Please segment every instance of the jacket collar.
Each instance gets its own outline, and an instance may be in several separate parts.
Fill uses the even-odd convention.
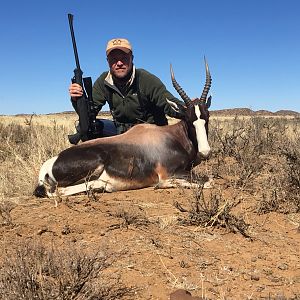
[[[115,87],[113,80],[113,78],[111,72],[109,71],[105,79],[105,83],[106,83],[110,86]],[[135,77],[136,71],[135,65],[133,65],[132,73],[131,77],[128,82],[128,87],[132,85],[134,81]]]

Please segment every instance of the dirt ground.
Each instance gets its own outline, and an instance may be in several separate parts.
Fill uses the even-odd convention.
[[[246,237],[239,233],[230,232],[225,228],[210,226],[202,227],[185,225],[180,221],[187,217],[188,213],[179,211],[174,205],[175,200],[183,207],[188,208],[193,198],[193,190],[172,189],[158,190],[149,188],[141,190],[120,192],[108,194],[97,193],[93,196],[81,195],[58,200],[49,199],[25,198],[13,199],[17,205],[10,211],[12,225],[0,225],[0,251],[16,243],[38,239],[48,241],[52,240],[59,244],[82,247],[91,250],[108,251],[112,253],[118,253],[119,257],[110,268],[111,272],[118,274],[122,283],[126,286],[135,288],[135,295],[129,299],[170,299],[170,293],[180,288],[188,290],[192,295],[210,299],[299,299],[300,295],[300,214],[288,215],[273,213],[259,215],[254,211],[255,203],[251,196],[243,195],[244,200],[234,208],[234,214],[243,218],[246,223],[250,225],[247,231],[250,237]],[[226,188],[221,180],[216,180],[214,188],[203,192],[205,197],[221,187],[230,196],[231,190]]]

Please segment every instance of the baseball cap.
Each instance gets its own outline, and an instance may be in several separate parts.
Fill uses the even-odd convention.
[[[106,49],[106,55],[108,55],[111,51],[115,49],[119,49],[125,52],[126,53],[130,53],[128,52],[132,51],[132,47],[130,43],[127,39],[121,38],[115,38],[109,41],[108,41]]]

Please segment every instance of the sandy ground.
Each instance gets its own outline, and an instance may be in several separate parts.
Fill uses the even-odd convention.
[[[120,257],[109,269],[120,276],[123,285],[137,288],[134,296],[129,299],[169,299],[171,293],[179,288],[183,288],[198,296],[206,297],[206,299],[299,299],[294,297],[300,294],[300,247],[299,215],[286,215],[273,213],[262,215],[255,214],[255,201],[249,196],[243,195],[249,199],[234,207],[234,214],[242,217],[250,226],[247,231],[250,237],[245,237],[240,233],[229,232],[226,228],[211,226],[204,227],[183,225],[182,220],[188,217],[188,213],[179,211],[174,205],[175,200],[188,210],[194,191],[178,189],[156,190],[149,188],[145,189],[107,194],[98,193],[91,197],[84,195],[74,196],[56,201],[51,199],[21,198],[14,200],[18,205],[11,211],[12,225],[8,226],[3,224],[0,228],[0,250],[15,243],[36,240],[55,241],[61,244],[83,247],[90,250],[105,250],[111,253],[119,253]],[[224,186],[224,181],[216,180],[214,189],[222,188],[229,196],[232,191]],[[205,190],[204,196],[209,198],[213,190]]]

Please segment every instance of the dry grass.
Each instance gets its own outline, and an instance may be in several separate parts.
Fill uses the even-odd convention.
[[[213,156],[210,162],[215,177],[220,178],[225,178],[229,185],[242,191],[255,195],[258,201],[258,210],[262,213],[273,211],[288,212],[298,212],[300,209],[299,163],[300,157],[300,118],[288,119],[285,118],[281,119],[254,117],[246,120],[234,119],[232,122],[216,120],[216,123],[212,122],[212,128],[210,138],[213,151]]]
[[[5,254],[4,259],[0,264],[0,299],[7,300],[23,299],[28,300],[36,299],[40,300],[61,299],[101,299],[105,300],[114,299],[119,299],[131,293],[133,289],[124,287],[118,282],[118,278],[105,275],[105,271],[117,258],[117,254],[89,253],[81,249],[77,249],[73,246],[66,249],[57,250],[55,245],[48,245],[36,241],[28,243],[20,244],[8,249]]]
[[[0,123],[6,126],[12,124],[24,126],[24,127],[32,125],[32,126],[43,125],[48,127],[52,127],[54,125],[69,127],[72,131],[74,127],[74,124],[78,118],[75,114],[58,114],[40,115],[32,114],[31,115],[27,115],[5,116],[0,116]]]
[[[203,191],[203,186],[199,185],[198,188],[193,190],[195,196],[190,199],[190,204],[188,208],[183,208],[181,204],[175,201],[174,206],[181,212],[185,213],[184,217],[179,218],[179,223],[183,225],[207,227],[222,227],[226,228],[229,232],[238,233],[242,234],[244,237],[251,238],[247,232],[249,226],[242,217],[237,217],[233,215],[231,211],[239,202],[234,200],[223,199],[221,192],[211,193],[207,200],[205,197]]]
[[[24,126],[13,124],[4,125],[0,123],[0,137],[1,135],[0,150],[1,170],[0,177],[0,195],[10,197],[24,195],[30,195],[36,182],[40,166],[45,160],[56,154],[63,149],[69,146],[67,139],[68,130],[63,126],[55,124],[51,126],[37,125]]]
[[[48,127],[52,127],[54,125],[63,126],[67,128],[72,132],[74,129],[74,124],[78,121],[78,116],[74,113],[62,113],[56,114],[38,115],[34,113],[30,115],[23,114],[25,115],[20,115],[10,116],[0,115],[0,123],[4,125],[14,124],[24,126],[33,125],[31,126],[43,125]],[[111,119],[110,114],[108,113],[102,113],[101,118],[107,119]]]

